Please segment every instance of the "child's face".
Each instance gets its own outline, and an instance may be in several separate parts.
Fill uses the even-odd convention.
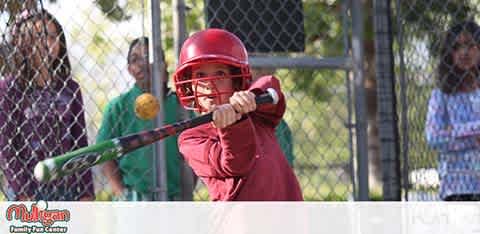
[[[45,26],[46,26],[46,35],[47,33],[46,39],[48,51],[48,53],[52,58],[56,58],[59,56],[60,48],[60,36],[54,23],[45,19],[44,22],[40,21],[41,20],[35,22],[35,28],[37,33],[42,33]],[[44,47],[38,46],[42,49],[46,47]]]
[[[150,67],[148,63],[148,50],[147,46],[142,44],[143,43],[137,43],[132,50],[130,56],[128,59],[128,70],[130,74],[134,77],[137,82],[143,81],[150,76]]]
[[[463,70],[469,70],[478,66],[480,55],[479,47],[475,42],[470,34],[466,33],[461,33],[457,38],[454,45],[452,54],[453,60],[454,65]]]
[[[233,92],[233,85],[232,81],[230,77],[230,73],[229,66],[223,64],[215,63],[210,64],[203,64],[193,67],[192,74],[192,78],[201,80],[192,83],[192,88],[196,93],[199,97],[198,98],[199,105],[203,107],[207,112],[213,111],[216,106],[228,103],[229,99]],[[218,95],[211,95],[213,94],[220,94]]]
[[[32,64],[38,69],[47,65],[52,65],[47,63],[47,61],[51,63],[53,62],[53,59],[58,58],[60,51],[60,36],[54,23],[48,20],[38,20],[34,22],[26,22],[21,31],[21,36],[19,40],[20,45],[25,48],[31,54]],[[51,60],[46,60],[50,56]]]

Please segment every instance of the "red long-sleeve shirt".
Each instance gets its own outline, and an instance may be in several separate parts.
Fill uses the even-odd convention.
[[[178,142],[180,151],[194,171],[203,181],[208,188],[210,196],[213,201],[299,201],[303,200],[300,187],[296,177],[285,157],[275,136],[275,128],[284,114],[286,105],[283,93],[281,93],[279,80],[272,76],[266,76],[259,79],[248,89],[257,94],[262,93],[268,88],[275,88],[280,98],[278,105],[268,104],[258,106],[256,111],[248,114],[246,118],[228,127],[221,129],[214,128],[210,123],[187,130],[180,134]]]

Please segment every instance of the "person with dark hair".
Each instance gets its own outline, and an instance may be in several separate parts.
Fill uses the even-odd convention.
[[[24,11],[18,18],[12,30],[12,42],[13,54],[11,63],[14,67],[4,80],[0,81],[0,153],[1,167],[8,182],[8,200],[58,200],[65,201],[94,200],[94,190],[91,170],[87,170],[57,179],[47,184],[39,183],[34,179],[33,170],[35,164],[41,160],[87,146],[87,137],[83,103],[80,87],[72,78],[66,43],[65,34],[59,22],[48,11],[32,12]]]
[[[97,142],[103,141],[117,137],[155,128],[153,120],[146,120],[138,118],[135,114],[135,101],[142,93],[151,91],[151,71],[148,56],[148,44],[149,42],[147,37],[141,37],[133,40],[130,44],[127,56],[128,72],[135,80],[134,86],[127,92],[120,95],[108,103],[104,111],[103,120],[97,138]],[[109,182],[115,200],[144,201],[149,201],[154,200],[154,193],[159,190],[156,189],[154,168],[154,155],[153,146],[146,146],[132,152],[116,161],[109,161],[103,164],[103,172]],[[176,141],[177,137],[171,137],[164,140],[166,152],[167,182],[168,200],[181,200],[181,175],[180,171],[181,159]],[[166,73],[163,81],[164,103],[161,105],[164,110],[164,120],[165,124],[171,124],[180,120],[186,112],[181,108],[175,94],[168,86],[168,76]]]
[[[441,50],[440,61],[437,72],[437,88],[433,89],[429,102],[426,123],[426,137],[428,144],[439,152],[439,159],[438,170],[440,178],[440,189],[439,194],[441,199],[447,201],[480,201],[480,92],[479,71],[480,49],[480,28],[474,21],[466,21],[450,28],[446,34]]]

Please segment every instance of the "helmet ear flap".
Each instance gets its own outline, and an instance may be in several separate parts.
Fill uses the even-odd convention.
[[[175,90],[180,102],[184,108],[189,109],[194,109],[195,103],[194,104],[195,99],[191,97],[194,97],[194,93],[192,85],[192,70],[190,66],[186,67],[182,70],[183,71],[175,72],[173,77]]]
[[[179,85],[180,90],[181,88],[182,93],[188,96],[194,95],[193,94],[193,90],[190,82],[186,82]],[[191,80],[192,75],[192,71],[190,67],[188,67],[179,75],[181,75],[180,80],[182,81],[186,81]]]

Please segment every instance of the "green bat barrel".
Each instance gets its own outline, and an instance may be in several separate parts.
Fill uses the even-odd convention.
[[[34,177],[40,182],[47,182],[75,172],[109,160],[111,160],[121,155],[122,150],[118,143],[118,140],[107,140],[107,141],[87,147],[76,150],[57,157],[46,159],[37,163],[34,169]]]

